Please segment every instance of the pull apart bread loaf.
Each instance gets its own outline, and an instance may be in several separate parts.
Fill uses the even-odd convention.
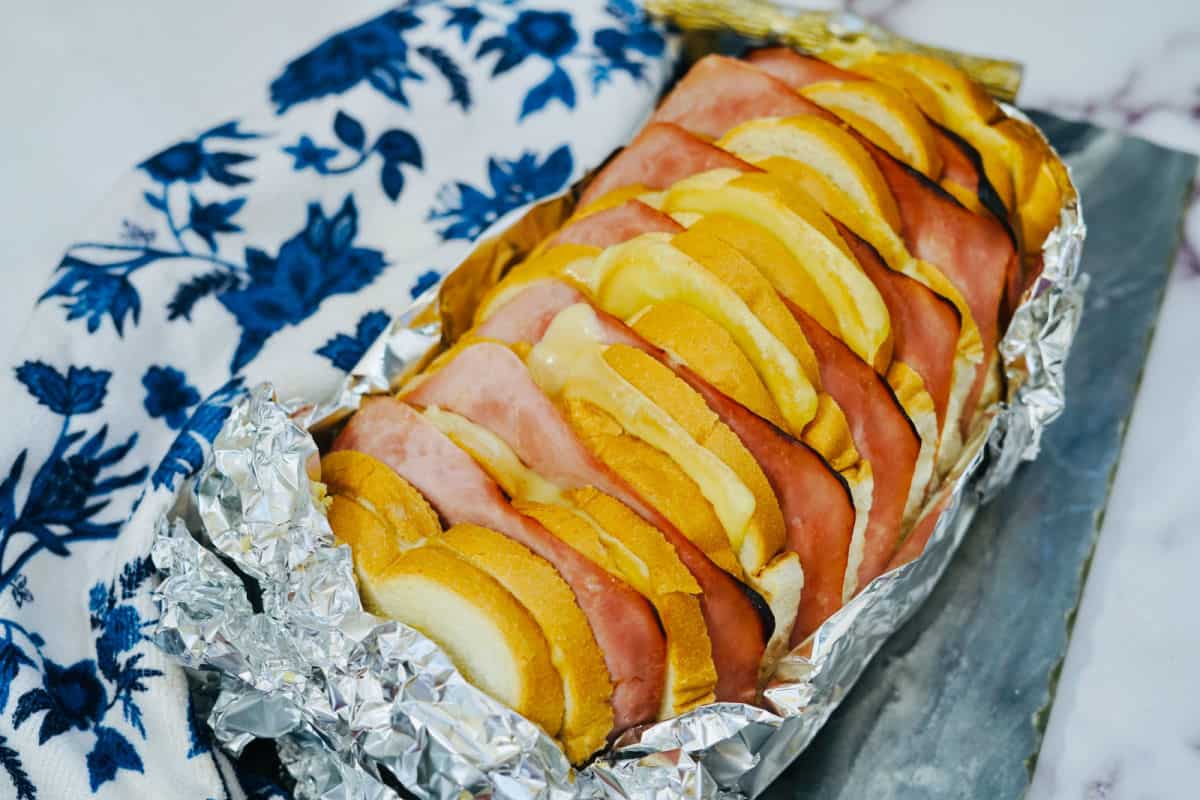
[[[640,134],[593,178],[569,219],[479,299],[472,327],[392,396],[372,396],[348,421],[320,463],[333,531],[352,548],[360,591],[368,609],[415,626],[443,647],[469,680],[539,725],[579,764],[622,731],[717,701],[756,702],[777,661],[879,574],[919,555],[945,503],[934,491],[962,451],[964,436],[1001,391],[996,345],[1009,313],[1039,267],[1037,253],[1069,190],[1064,170],[1035,130],[1005,116],[977,86],[945,64],[913,56],[877,56],[859,63],[828,64],[786,49],[767,49],[739,60],[709,55],[681,79]]]

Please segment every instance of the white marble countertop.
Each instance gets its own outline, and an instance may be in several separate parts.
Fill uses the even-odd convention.
[[[1200,628],[1199,624],[1200,504],[1195,453],[1200,451],[1200,371],[1196,370],[1195,343],[1200,336],[1200,205],[1194,203],[1188,222],[1188,239],[1174,271],[1154,341],[1029,798],[1096,800],[1200,797]],[[332,30],[384,7],[382,3],[339,4],[307,0],[259,3],[210,0],[199,14],[193,4],[126,0],[97,5],[48,0],[8,8],[0,32],[0,84],[8,123],[1,126],[0,247],[8,289],[0,295],[0,342],[19,334],[24,315],[74,230],[128,166],[175,138],[243,105],[283,58]],[[1195,0],[1008,1],[869,0],[848,6],[915,38],[964,50],[1013,58],[1027,65],[1021,103],[1127,130],[1168,146],[1200,153],[1200,7]]]

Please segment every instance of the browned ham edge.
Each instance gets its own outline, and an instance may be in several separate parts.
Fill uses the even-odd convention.
[[[788,535],[787,549],[799,555],[804,574],[802,598],[791,640],[793,646],[804,639],[841,607],[843,585],[855,520],[855,511],[849,486],[815,451],[722,393],[686,367],[675,365],[676,372],[702,396],[710,408],[735,433],[762,468],[775,493],[784,517]]]
[[[692,174],[719,168],[732,168],[742,170],[754,170],[752,166],[733,155],[693,136],[678,126],[663,122],[650,122],[634,140],[617,154],[600,172],[581,196],[578,207],[582,209],[617,188],[639,184],[655,190],[664,189]]]
[[[633,198],[620,205],[592,213],[566,225],[551,239],[551,245],[564,244],[576,244],[603,248],[623,242],[639,234],[651,232],[677,233],[685,230],[669,216]]]
[[[894,337],[894,358],[906,364],[920,375],[933,401],[940,431],[945,422],[948,403],[953,381],[953,370],[961,324],[960,316],[954,305],[914,279],[888,268],[873,247],[839,223],[835,223],[859,264],[880,292],[888,309]]]
[[[734,401],[610,315],[596,309],[605,340],[611,344],[624,344],[644,350],[672,369],[704,398],[710,409],[733,431],[764,471],[780,505],[788,532],[787,549],[798,554],[805,576],[800,609],[792,636],[793,643],[802,640],[841,607],[843,585],[855,519],[853,501],[848,485],[815,451]],[[539,321],[576,302],[584,302],[584,298],[572,289],[575,299],[545,281],[532,285],[494,313],[485,325],[514,336],[507,341],[537,342],[547,327]]]
[[[922,554],[935,529],[939,518],[948,505],[951,498],[951,494],[945,494],[941,499],[931,506],[919,520],[900,545],[887,568],[889,570],[897,568],[912,561]]]
[[[817,358],[823,386],[839,405],[846,417],[856,446],[862,455],[871,465],[874,479],[872,503],[865,535],[863,555],[858,569],[857,584],[861,588],[881,573],[894,552],[899,540],[903,515],[920,449],[919,435],[883,377],[844,344],[796,306],[788,302]]]
[[[656,719],[664,686],[666,656],[664,635],[652,607],[642,596],[548,532],[539,523],[513,510],[498,487],[474,461],[413,409],[392,397],[368,397],[334,442],[332,450],[357,450],[384,462],[418,489],[449,524],[474,523],[503,533],[549,561],[571,587],[604,654],[614,686],[612,702],[618,730]]]

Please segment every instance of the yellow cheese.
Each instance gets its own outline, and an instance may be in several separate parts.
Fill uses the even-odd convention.
[[[816,393],[813,382],[793,353],[771,332],[730,286],[671,244],[669,234],[645,234],[620,245],[609,248],[599,257],[585,264],[576,262],[567,270],[576,280],[590,288],[597,303],[602,309],[623,319],[629,319],[648,305],[669,301],[685,302],[718,323],[728,332],[754,365],[793,430],[801,430],[812,420],[816,410]]]
[[[669,190],[663,204],[665,213],[689,212],[730,216],[745,224],[761,226],[784,245],[802,271],[795,274],[767,273],[777,288],[870,363],[876,363],[880,349],[890,346],[891,332],[887,308],[877,289],[860,269],[828,218],[807,194],[770,174],[744,174],[720,169],[681,181]],[[715,175],[724,182],[713,186]],[[772,269],[772,265],[759,265],[761,269]]]
[[[604,360],[605,350],[595,313],[590,307],[580,304],[560,312],[551,324],[542,340],[531,351],[527,362],[534,380],[551,398],[581,398],[609,414],[630,434],[670,456],[696,484],[713,509],[731,541],[742,541],[755,511],[755,497],[731,468],[689,436],[686,430],[668,414],[634,387]]]

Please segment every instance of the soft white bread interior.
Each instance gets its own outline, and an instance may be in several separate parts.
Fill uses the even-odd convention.
[[[375,607],[371,610],[404,623],[422,632],[443,649],[467,680],[544,729],[551,736],[557,735],[562,727],[564,708],[563,683],[555,668],[547,639],[529,610],[494,578],[441,545],[425,545],[406,550],[379,573],[364,573],[360,576]]]
[[[496,580],[528,610],[546,638],[552,663],[561,677],[564,712],[559,738],[570,760],[578,764],[603,747],[614,723],[614,715],[610,700],[613,689],[603,654],[570,588],[551,564],[513,540],[497,532],[476,525],[462,524],[450,528],[437,542]]]

